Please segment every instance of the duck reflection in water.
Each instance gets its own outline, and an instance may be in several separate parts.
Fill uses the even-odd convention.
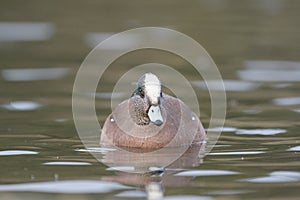
[[[106,181],[118,182],[122,184],[142,187],[145,192],[147,193],[148,199],[162,199],[164,191],[164,187],[169,186],[175,187],[186,186],[192,184],[193,177],[177,176],[173,175],[185,169],[198,166],[203,162],[203,158],[205,151],[205,143],[200,144],[194,144],[188,147],[182,155],[167,166],[163,167],[166,163],[165,160],[171,160],[168,158],[178,156],[178,152],[173,148],[168,148],[162,155],[159,151],[149,152],[150,151],[142,152],[140,149],[133,153],[133,152],[124,155],[124,150],[117,149],[114,151],[108,151],[103,153],[101,161],[111,167],[106,169],[110,171],[115,171],[115,175],[109,176],[103,176],[102,179]]]

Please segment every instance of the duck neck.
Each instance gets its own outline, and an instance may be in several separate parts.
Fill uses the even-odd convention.
[[[138,125],[148,125],[150,122],[150,120],[147,113],[148,103],[143,100],[145,99],[143,99],[138,96],[134,96],[130,101],[130,110],[131,116],[134,122]]]

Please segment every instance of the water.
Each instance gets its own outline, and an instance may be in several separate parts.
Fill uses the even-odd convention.
[[[198,1],[187,3],[172,1],[172,3],[105,1],[100,2],[72,1],[72,5],[65,1],[58,3],[29,1],[24,5],[14,1],[0,3],[0,95],[0,199],[134,199],[159,198],[163,196],[167,199],[298,199],[300,195],[300,136],[300,97],[299,20],[300,3],[296,1],[264,0],[262,1]],[[173,151],[146,159],[154,163],[149,174],[137,174],[133,165],[144,164],[141,160],[144,156],[132,158],[126,163],[121,163],[123,155],[111,149],[98,147],[88,149],[83,146],[75,129],[71,109],[73,83],[79,66],[89,51],[101,41],[113,34],[132,28],[144,26],[157,26],[168,27],[182,32],[192,37],[205,47],[215,61],[223,77],[227,94],[227,117],[221,136],[211,152],[204,152],[210,147],[209,143],[191,150],[163,170],[159,164],[160,160],[165,160],[171,156]],[[140,52],[133,52],[117,60],[105,73],[96,94],[96,111],[101,125],[110,112],[110,99],[122,99],[128,91],[112,94],[113,85],[124,72],[137,65],[150,62],[160,62],[173,67],[185,75],[191,82],[196,92],[201,98],[201,120],[207,129],[210,116],[210,98],[204,82],[196,76],[190,65],[179,57],[160,51],[147,50]],[[101,163],[92,156],[91,152],[107,155]],[[121,41],[110,48],[114,50],[128,43]],[[119,162],[119,166],[104,165]],[[220,127],[215,127],[209,131],[220,130]],[[220,90],[217,83],[213,90]]]

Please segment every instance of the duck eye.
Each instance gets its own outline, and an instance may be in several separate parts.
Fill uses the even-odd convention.
[[[142,98],[144,98],[145,94],[144,96],[144,92],[142,88],[140,86],[137,91],[137,94]]]

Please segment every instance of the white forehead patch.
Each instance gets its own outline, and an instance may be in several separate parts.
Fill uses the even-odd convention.
[[[151,73],[147,73],[146,75],[145,73],[145,78],[144,82],[145,88],[145,92],[152,104],[158,104],[159,96],[160,98],[161,88],[161,84],[159,79],[155,75]]]

